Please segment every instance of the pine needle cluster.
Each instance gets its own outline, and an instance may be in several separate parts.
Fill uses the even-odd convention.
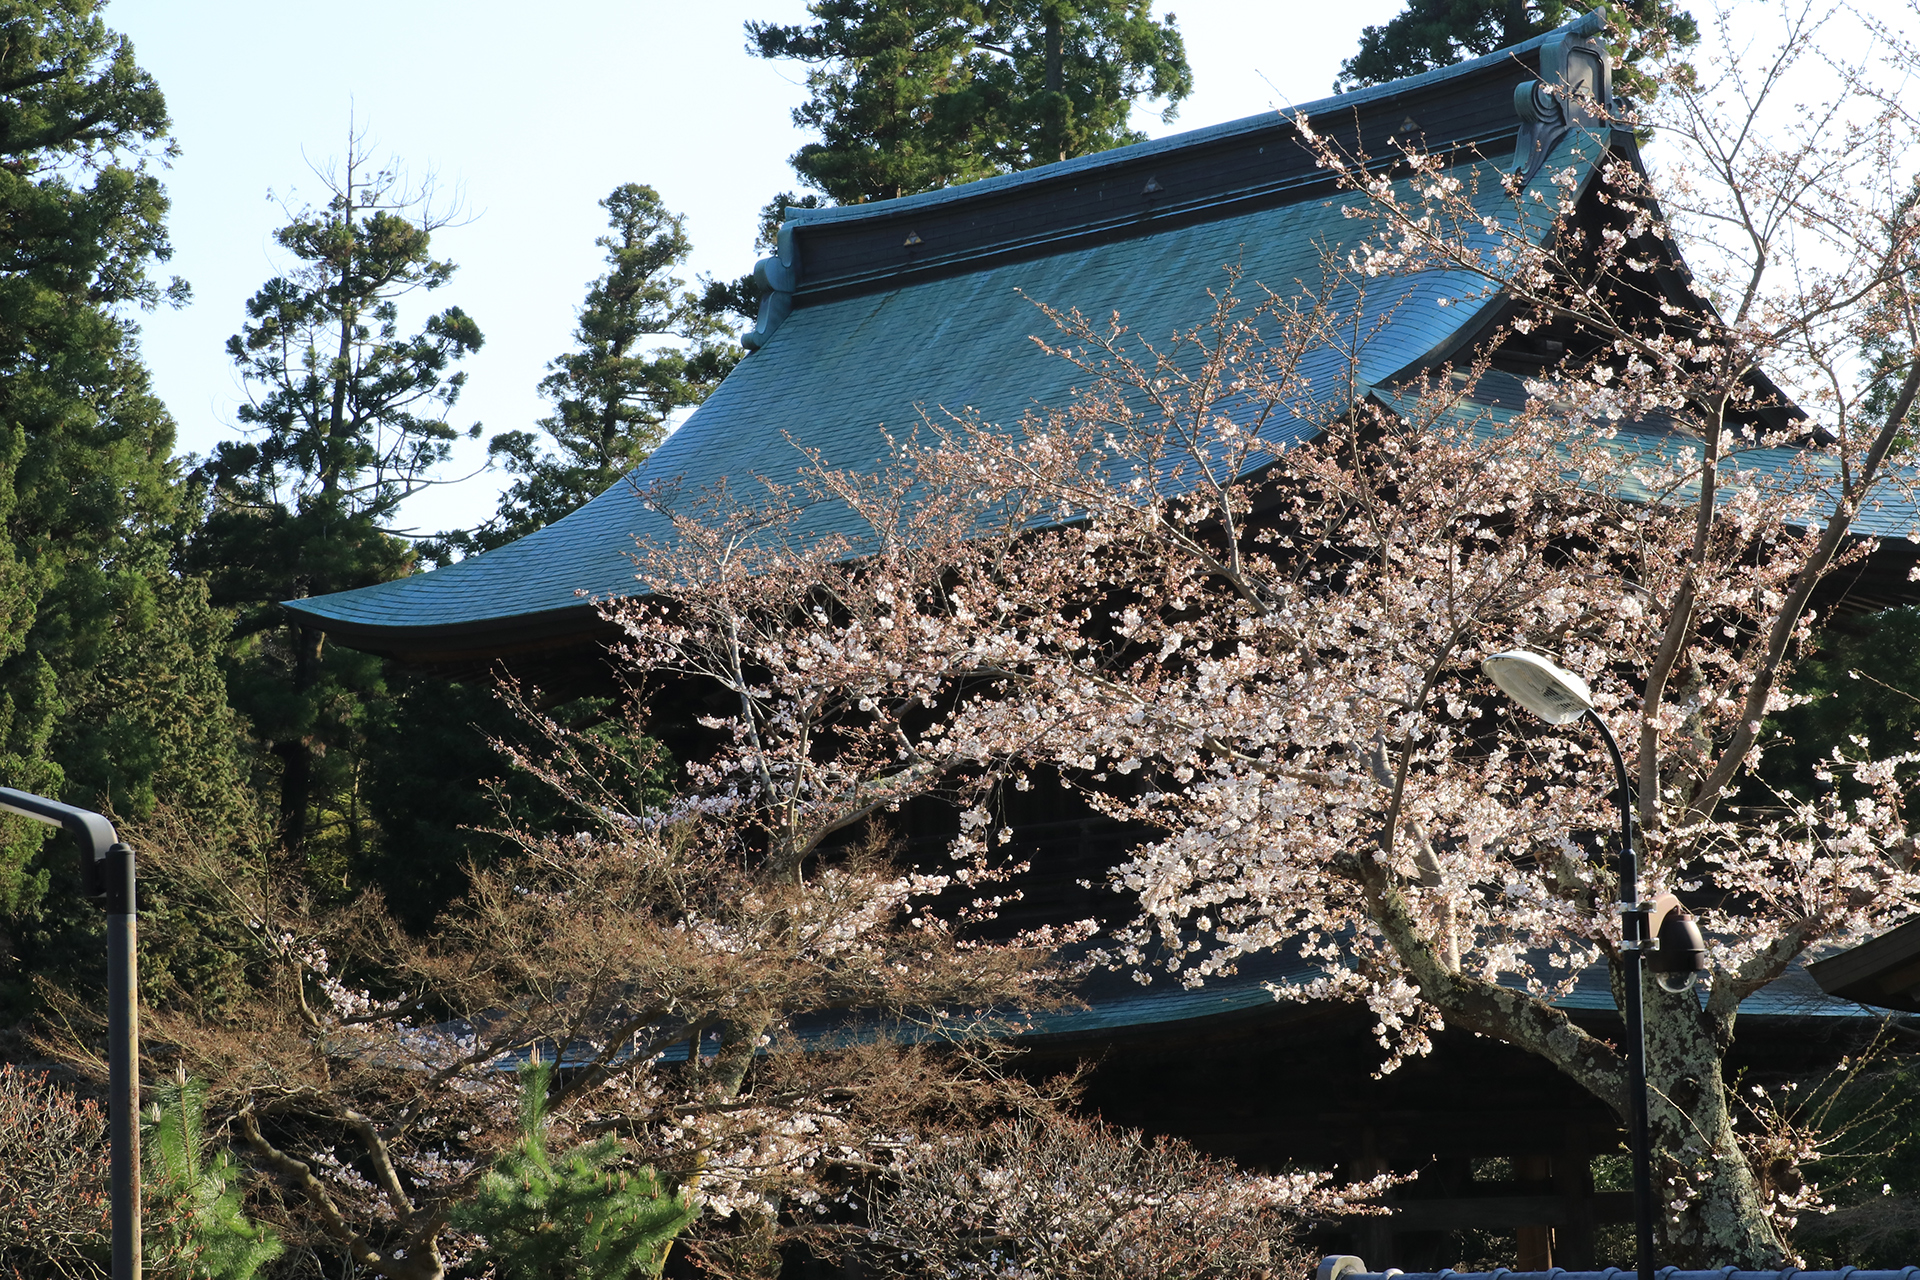
[[[698,1208],[683,1195],[670,1192],[652,1169],[626,1167],[626,1145],[610,1135],[555,1156],[548,1148],[547,1092],[553,1069],[550,1064],[532,1063],[522,1067],[521,1138],[484,1177],[473,1199],[454,1214],[454,1225],[485,1237],[485,1254],[503,1280],[621,1280],[659,1276],[674,1238],[697,1217]]]
[[[250,1280],[283,1252],[283,1243],[273,1228],[250,1221],[244,1211],[241,1189],[243,1169],[228,1148],[211,1149],[204,1130],[205,1086],[183,1074],[158,1090],[160,1099],[143,1119],[142,1148],[148,1186],[147,1250],[154,1258],[147,1272],[163,1280]]]

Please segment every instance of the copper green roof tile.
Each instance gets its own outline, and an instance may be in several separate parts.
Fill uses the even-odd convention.
[[[1135,334],[1157,343],[1206,319],[1229,265],[1243,272],[1242,297],[1295,296],[1318,287],[1322,252],[1346,245],[1364,224],[1342,215],[1343,198],[1278,114],[1267,115],[920,197],[795,216],[768,278],[789,290],[755,352],[629,477],[567,517],[514,543],[448,567],[377,586],[287,604],[346,643],[387,652],[426,648],[478,651],[592,626],[592,601],[635,590],[629,555],[636,537],[666,541],[666,522],[639,502],[633,486],[673,480],[695,491],[718,481],[792,477],[807,445],[836,467],[878,465],[887,455],[886,433],[909,434],[924,414],[967,411],[1009,428],[1032,408],[1065,402],[1079,372],[1030,340],[1054,332],[1038,302],[1100,318],[1114,311]],[[1462,177],[1476,176],[1484,212],[1512,223],[1516,208],[1498,179],[1514,148],[1513,89],[1561,32],[1502,54],[1305,108],[1318,130],[1379,152],[1389,137],[1415,130],[1436,151],[1445,149]],[[1313,392],[1338,407],[1475,331],[1493,307],[1463,278],[1437,273],[1373,281],[1363,313],[1390,317],[1354,353],[1323,347],[1305,361]],[[1609,139],[1572,128],[1537,176],[1571,164],[1586,181]],[[853,532],[848,511],[822,503],[796,533]],[[1267,435],[1280,445],[1315,430],[1299,418],[1271,423]],[[1528,234],[1548,231],[1544,213]]]

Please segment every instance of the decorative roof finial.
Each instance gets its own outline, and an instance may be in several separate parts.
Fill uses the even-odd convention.
[[[1513,171],[1524,179],[1530,178],[1565,131],[1575,125],[1594,126],[1605,123],[1612,116],[1612,62],[1606,47],[1593,39],[1605,28],[1603,12],[1595,9],[1551,35],[1539,47],[1539,76],[1514,87],[1514,108],[1522,123],[1517,140]]]

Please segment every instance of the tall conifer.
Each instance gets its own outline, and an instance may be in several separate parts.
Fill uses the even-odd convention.
[[[742,355],[717,309],[685,289],[685,281],[675,275],[691,251],[682,215],[671,212],[653,187],[626,182],[599,203],[608,213],[610,231],[595,242],[606,250],[607,271],[590,284],[574,330],[575,349],[552,360],[538,389],[554,406],[554,413],[538,423],[544,433],[516,430],[493,436],[489,450],[516,478],[503,495],[496,517],[478,529],[447,536],[446,550],[468,553],[506,544],[564,516],[615,483],[660,443],[675,412],[703,401]]]
[[[808,62],[809,99],[794,111],[794,122],[820,135],[791,158],[802,180],[840,205],[897,197],[1123,145],[1141,138],[1129,121],[1136,101],[1162,99],[1167,120],[1193,88],[1182,39],[1170,16],[1157,20],[1144,0],[812,0],[806,24],[748,23],[748,51],[761,57]]]
[[[185,285],[155,277],[170,251],[165,228],[167,198],[155,170],[174,152],[164,98],[125,38],[106,27],[93,0],[8,0],[0,5],[0,325],[0,781],[140,818],[162,799],[215,818],[241,808],[237,727],[226,707],[208,601],[201,585],[176,575],[172,561],[195,516],[173,454],[174,424],[152,392],[135,348],[138,310],[185,296]],[[24,991],[25,971],[50,972],[69,945],[91,952],[86,915],[65,919],[67,894],[46,895],[53,881],[71,872],[64,845],[36,871],[25,862],[42,844],[44,828],[10,819],[0,824],[0,1007]]]
[[[456,306],[431,315],[416,333],[401,332],[398,299],[444,286],[456,268],[431,254],[432,235],[447,223],[426,190],[410,187],[396,167],[373,164],[356,134],[340,167],[324,175],[329,192],[324,206],[297,211],[274,238],[294,260],[293,269],[263,286],[247,304],[247,322],[226,348],[255,395],[238,413],[248,438],[219,444],[201,471],[211,487],[211,511],[193,560],[210,575],[217,600],[238,610],[232,668],[236,699],[277,758],[281,830],[289,849],[299,855],[316,825],[348,856],[366,836],[358,746],[368,699],[383,696],[379,660],[324,644],[323,632],[287,618],[278,601],[354,588],[406,575],[414,563],[413,545],[394,527],[402,501],[438,479],[457,433],[446,419],[465,381],[454,366],[484,340],[476,323]]]

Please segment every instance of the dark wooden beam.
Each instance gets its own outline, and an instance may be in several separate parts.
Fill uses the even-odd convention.
[[[1408,1200],[1392,1203],[1391,1229],[1396,1232],[1474,1229],[1505,1232],[1526,1228],[1571,1226],[1576,1221],[1566,1197],[1555,1195],[1500,1195]],[[1591,1195],[1592,1221],[1605,1224],[1633,1221],[1632,1192],[1601,1192]]]

